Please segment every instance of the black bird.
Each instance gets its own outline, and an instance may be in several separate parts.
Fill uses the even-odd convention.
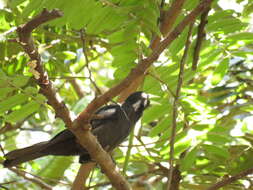
[[[148,95],[143,92],[135,92],[129,96],[121,106],[116,104],[112,105],[105,106],[99,109],[96,113],[101,119],[97,119],[91,120],[91,131],[97,138],[99,142],[106,151],[111,151],[121,143],[122,143],[129,134],[131,130],[135,124],[141,117],[143,112],[149,105],[149,100]],[[4,167],[10,167],[32,160],[45,156],[50,155],[59,155],[64,156],[75,155],[79,155],[79,162],[83,163],[91,161],[89,154],[86,149],[81,146],[73,134],[70,130],[66,129],[59,133],[54,137],[51,140],[35,144],[31,146],[22,149],[18,149],[10,152],[5,155],[6,160],[3,162]]]

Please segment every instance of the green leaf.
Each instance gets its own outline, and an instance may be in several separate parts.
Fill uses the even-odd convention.
[[[180,36],[175,39],[169,47],[169,49],[172,55],[177,55],[179,52],[185,45],[186,37],[187,39],[188,30],[184,30],[180,35]]]
[[[241,32],[239,33],[233,34],[226,37],[224,41],[226,42],[237,41],[253,41],[253,33],[251,32]]]
[[[15,1],[10,1],[9,3],[11,7],[15,7],[24,2],[25,1],[27,0],[13,0]]]
[[[233,17],[231,18],[220,19],[215,22],[211,23],[208,23],[207,28],[208,31],[212,31],[215,32],[219,31],[223,31],[227,28],[225,27],[231,27],[229,26],[243,23],[238,19]]]
[[[38,170],[38,175],[44,177],[46,177],[46,179],[55,179],[56,181],[61,179],[64,175],[64,173],[69,167],[73,161],[73,157],[69,156],[68,157],[64,156],[59,156],[61,157],[53,157],[46,165],[45,162],[41,163],[41,166],[44,167],[40,170]],[[57,183],[51,180],[48,180],[48,183],[52,184],[56,184]]]
[[[191,139],[187,140],[182,141],[184,142],[178,141],[180,142],[175,143],[175,147],[174,150],[175,148],[174,152],[175,156],[179,156],[182,152],[186,151],[190,146],[192,141]]]
[[[209,103],[214,103],[222,101],[232,96],[234,96],[238,94],[238,92],[230,92],[226,93],[222,95],[212,98],[209,100]]]
[[[220,147],[222,146],[209,145],[205,144],[202,145],[203,148],[207,153],[215,155],[221,158],[225,158],[225,159],[229,158],[229,153],[226,147],[224,146]]]
[[[153,77],[149,76],[145,77],[145,78],[143,90],[148,93],[156,95],[160,95],[159,96],[163,94],[163,92],[161,88],[161,86],[158,81],[158,80]]]
[[[37,12],[42,9],[43,3],[43,1],[31,0],[29,3],[24,9],[22,13],[23,18],[24,17],[28,17],[32,12]]]
[[[11,82],[13,86],[18,87],[22,87],[27,84],[28,81],[30,77],[26,76],[25,76],[19,75],[21,76],[17,76],[13,77]]]
[[[218,66],[216,68],[213,74],[212,80],[212,84],[215,85],[217,85],[223,78],[227,72],[228,70],[229,64],[229,60],[230,59],[226,58],[224,60],[220,62]]]
[[[15,90],[15,89],[10,87],[6,87],[4,88],[0,88],[0,102],[4,97],[5,99],[7,95],[8,96],[9,93]],[[1,110],[1,106],[0,108]]]
[[[89,34],[96,34],[100,33],[103,29],[103,23],[109,18],[112,13],[112,11],[110,7],[106,7],[100,10],[96,10],[96,14],[94,18],[93,18],[91,22],[90,21],[87,27],[87,31],[85,31]]]
[[[150,138],[151,137],[154,137],[158,135],[168,129],[171,124],[171,116],[169,116],[167,117],[161,121],[154,127],[153,127],[149,133]]]
[[[10,110],[11,109],[17,105],[19,105],[27,101],[28,100],[28,96],[24,94],[17,94],[15,95],[10,97],[0,102],[0,114],[2,114],[6,111]]]
[[[231,141],[231,139],[227,136],[219,134],[212,133],[208,133],[207,136],[207,140],[214,143],[214,144],[218,144],[223,145],[226,143],[232,142]]]
[[[158,102],[161,104],[159,105],[154,105],[145,111],[144,115],[142,119],[145,123],[148,123],[152,121],[156,118],[162,117],[163,116],[167,113],[170,113],[171,107],[171,105],[170,105],[168,100],[164,99],[161,100],[163,101]]]
[[[0,79],[3,80],[1,79],[6,80],[8,78],[6,74],[0,69]]]
[[[24,92],[32,96],[33,94],[37,94],[39,90],[36,88],[32,87],[28,86],[30,87],[25,88]]]
[[[228,10],[215,11],[214,14],[208,16],[208,23],[213,23],[217,21],[217,20],[221,20],[225,18],[229,18],[233,17],[233,13],[235,13],[235,11],[230,9]]]
[[[39,109],[40,106],[41,105],[34,101],[32,101],[24,105],[19,109],[12,112],[5,117],[5,121],[13,123],[15,123],[24,119],[28,116],[35,112]]]
[[[199,148],[195,147],[188,152],[187,153],[185,157],[181,160],[180,168],[182,171],[186,171],[193,167],[195,162],[196,162],[197,158],[196,160],[197,157],[198,149]]]

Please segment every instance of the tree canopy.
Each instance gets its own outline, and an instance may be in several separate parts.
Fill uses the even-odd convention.
[[[0,167],[0,188],[7,189],[77,189],[84,186],[91,189],[109,189],[113,187],[119,189],[121,182],[127,185],[121,189],[133,189],[182,190],[197,189],[201,190],[230,189],[236,190],[253,189],[253,163],[253,129],[251,125],[253,120],[253,76],[253,2],[249,0],[70,0],[14,0],[10,1],[2,0],[0,6],[0,145],[1,149],[0,162],[4,161],[4,154],[12,150],[48,140],[67,127],[73,131],[82,145],[86,147],[98,165],[79,165],[77,157],[49,156],[22,164],[21,167],[6,168]],[[118,169],[113,169],[113,162],[108,155],[103,153],[92,134],[87,129],[87,122],[92,117],[95,110],[105,104],[120,103],[130,94],[137,90],[149,93],[151,104],[126,141],[113,151],[112,156]]]

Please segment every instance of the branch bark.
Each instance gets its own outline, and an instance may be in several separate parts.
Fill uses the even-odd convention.
[[[186,16],[180,24],[162,41],[159,44],[150,56],[140,61],[136,68],[135,67],[123,81],[112,88],[102,95],[96,98],[87,106],[85,110],[80,113],[73,123],[70,117],[69,112],[64,103],[60,103],[56,98],[52,85],[43,69],[40,56],[37,49],[34,44],[31,35],[32,30],[39,26],[39,25],[62,15],[58,10],[49,11],[45,10],[39,15],[24,25],[19,27],[17,31],[20,43],[23,47],[25,51],[36,64],[35,70],[39,73],[39,77],[37,81],[40,88],[40,92],[47,97],[49,104],[55,109],[56,115],[62,119],[66,125],[67,128],[72,131],[77,138],[80,144],[85,147],[91,156],[101,167],[104,172],[110,180],[112,184],[116,189],[127,190],[131,188],[127,181],[115,170],[115,166],[110,157],[102,148],[95,137],[90,133],[88,124],[91,116],[97,109],[119,94],[123,89],[129,87],[133,81],[141,75],[143,75],[152,64],[152,63],[158,59],[160,55],[185,28],[187,26],[194,21],[199,14],[209,5],[212,0],[203,0],[190,14]]]
[[[95,137],[91,133],[88,129],[89,129],[89,119],[91,115],[86,114],[86,118],[76,125],[76,122],[73,123],[69,115],[69,111],[63,102],[59,102],[56,97],[55,91],[53,89],[52,84],[43,68],[40,55],[36,46],[35,45],[31,35],[31,32],[37,27],[42,24],[46,22],[62,16],[62,14],[59,10],[55,9],[51,11],[44,9],[41,14],[40,14],[25,24],[17,28],[17,32],[19,37],[19,41],[23,48],[30,58],[33,65],[33,72],[40,88],[40,93],[47,97],[48,101],[48,104],[52,106],[56,112],[56,116],[61,118],[64,122],[67,128],[72,131],[79,141],[81,145],[87,149],[93,159],[102,166],[101,168],[103,169],[115,188],[118,189],[127,190],[131,189],[129,183],[115,170],[115,166],[110,157],[102,148]],[[95,107],[90,113],[92,114],[97,109],[105,103],[105,102]],[[111,99],[107,99],[108,102]]]
[[[203,40],[204,40],[206,35],[205,31],[205,27],[207,23],[207,17],[209,12],[211,8],[210,6],[202,13],[199,26],[198,28],[197,39],[196,44],[194,50],[193,57],[192,70],[196,70],[197,69],[197,65],[199,60],[199,56]]]
[[[82,164],[80,167],[77,175],[74,182],[73,183],[72,190],[84,190],[88,188],[85,188],[84,184],[86,180],[89,176],[90,171],[93,169],[96,164],[94,163],[96,162],[89,162],[91,163]]]
[[[141,75],[145,73],[146,71],[152,64],[154,62],[158,59],[160,55],[181,33],[190,23],[192,23],[201,12],[206,9],[206,7],[214,0],[203,0],[199,5],[182,20],[182,22],[177,25],[173,31],[169,33],[169,34],[164,40],[160,42],[156,49],[153,50],[152,54],[148,57],[144,59],[141,60],[135,68],[131,70],[131,71],[126,78],[122,80],[119,84],[113,87],[106,92],[102,95],[94,99],[87,107],[83,112],[81,112],[75,122],[77,126],[83,122],[83,121],[87,121],[88,117],[97,109],[101,106],[106,103],[114,97],[118,95],[123,89],[128,87],[131,83],[133,81]]]
[[[163,36],[166,36],[171,30],[176,20],[182,9],[185,0],[174,0],[169,10],[167,11],[163,14],[161,14],[161,19],[162,21],[160,26],[160,30]],[[144,75],[140,75],[137,79],[132,82],[129,87],[123,90],[120,94],[119,102],[124,101],[125,98],[127,97],[138,88],[143,81],[145,76]],[[155,35],[151,42],[150,47],[152,50],[156,48],[157,48],[161,39],[159,36]]]
[[[185,2],[185,0],[174,0],[172,3],[172,4],[168,11],[167,11],[163,14],[161,14],[161,19],[162,21],[160,26],[160,30],[163,36],[166,36],[171,30],[177,18],[181,12],[183,6]],[[152,41],[150,47],[152,48],[150,49],[155,49],[158,45],[161,39],[160,37],[156,35]]]
[[[213,185],[206,189],[207,190],[216,190],[227,185],[232,183],[239,179],[243,179],[242,178],[247,176],[248,175],[253,173],[253,168],[250,168],[235,175],[224,179]]]
[[[35,71],[38,72],[37,75],[38,79],[37,82],[40,87],[40,93],[47,97],[48,101],[48,104],[52,106],[56,110],[56,116],[60,117],[68,127],[72,127],[72,122],[69,114],[69,110],[68,110],[63,102],[59,102],[56,97],[52,85],[51,81],[49,80],[47,75],[44,71],[41,61],[41,58],[37,48],[36,47],[32,38],[31,33],[33,30],[42,24],[46,22],[62,16],[62,14],[59,10],[55,9],[51,11],[44,9],[41,14],[40,14],[25,24],[17,28],[18,38],[19,36],[19,42],[22,46],[24,50],[28,55],[32,61],[35,65]]]

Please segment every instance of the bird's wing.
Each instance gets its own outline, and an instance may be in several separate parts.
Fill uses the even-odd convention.
[[[73,139],[74,141],[75,137],[74,135],[70,130],[66,129],[62,131],[55,136],[49,141],[48,142],[48,146],[52,146],[50,145],[61,143],[61,142]]]
[[[94,113],[99,116],[99,119],[95,119],[91,120],[92,130],[98,127],[100,127],[109,120],[113,120],[117,119],[117,112],[122,108],[118,105],[107,105],[109,106],[105,106],[101,108],[97,111]]]
[[[92,129],[92,133],[96,136],[102,147],[108,151],[113,149],[125,139],[128,135],[130,131],[131,127],[131,123],[128,119],[127,115],[124,113],[123,109],[119,106],[115,107],[112,108],[114,109],[113,114],[112,114],[104,120],[98,125],[93,128]]]

